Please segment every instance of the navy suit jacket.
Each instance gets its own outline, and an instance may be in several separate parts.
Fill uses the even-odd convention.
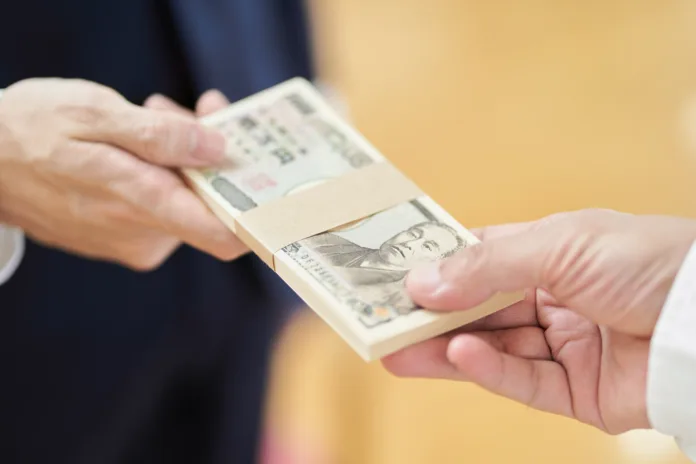
[[[111,264],[84,259],[29,241],[24,260],[15,276],[0,288],[0,363],[4,368],[0,383],[0,463],[250,463],[256,460],[270,346],[285,315],[300,303],[294,294],[253,255],[231,263],[223,263],[185,246],[179,250],[158,270],[142,274]],[[218,87],[233,101],[294,76],[313,77],[302,0],[15,0],[2,2],[3,25],[0,29],[0,89],[27,77],[78,77],[109,85],[137,104],[158,91],[191,108],[202,91]]]

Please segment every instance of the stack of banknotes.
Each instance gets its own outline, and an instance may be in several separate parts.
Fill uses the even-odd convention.
[[[477,308],[453,313],[440,313],[419,307],[409,298],[404,285],[408,271],[420,264],[443,259],[479,241],[425,193],[363,217],[354,217],[335,227],[315,232],[273,251],[272,267],[296,293],[366,361],[377,359],[412,344],[455,330],[465,324],[490,314],[520,299],[520,294],[498,294]],[[297,210],[275,227],[279,231],[328,214],[327,203],[340,210],[350,205],[350,195],[330,199],[320,186],[350,175],[358,176],[376,165],[391,164],[383,155],[337,113],[314,86],[304,79],[296,78],[255,94],[205,118],[204,124],[218,128],[227,136],[227,164],[215,169],[185,170],[184,174],[214,213],[235,232],[240,232],[240,218],[257,208],[301,193],[306,197],[316,192],[324,210]],[[261,253],[259,241],[240,235],[253,252]],[[369,186],[354,182],[356,199],[364,196]],[[382,182],[372,175],[369,182]],[[389,192],[389,185],[384,185],[383,191]]]

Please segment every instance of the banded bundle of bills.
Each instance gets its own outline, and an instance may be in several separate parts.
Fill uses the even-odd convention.
[[[203,120],[205,124],[219,128],[227,136],[229,165],[216,169],[183,171],[192,185],[218,217],[258,254],[271,253],[273,258],[266,260],[289,286],[366,361],[377,359],[411,344],[445,333],[519,300],[520,294],[497,295],[473,310],[448,314],[435,313],[417,307],[405,292],[404,283],[408,271],[418,264],[441,259],[477,242],[477,238],[426,195],[414,189],[369,142],[339,116],[308,81],[296,78],[235,103]],[[295,239],[277,241],[275,250],[251,231],[244,229],[244,217],[256,212],[273,225],[265,233],[293,237],[286,232],[311,224]],[[345,217],[355,202],[369,207],[372,201],[386,205],[365,216],[351,217],[330,227],[319,226],[330,216]],[[336,193],[322,186],[347,180]],[[295,196],[304,198],[304,203],[276,203]]]

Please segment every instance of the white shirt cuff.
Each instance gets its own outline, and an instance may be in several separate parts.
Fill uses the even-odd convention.
[[[0,285],[6,283],[13,275],[19,266],[24,254],[25,242],[24,234],[18,229],[0,225]]]
[[[696,463],[696,242],[687,255],[671,289],[653,334],[648,363],[647,396],[647,411],[652,426],[656,431],[674,437],[681,451],[692,461]]]
[[[21,230],[7,226],[0,225],[0,285],[2,285],[10,279],[17,269],[24,255],[25,239],[24,235]],[[0,89],[0,100],[2,97],[3,89]]]

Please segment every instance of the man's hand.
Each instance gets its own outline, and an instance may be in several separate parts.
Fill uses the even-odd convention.
[[[646,410],[646,387],[647,365],[651,335],[674,279],[696,235],[696,222],[678,218],[630,215],[606,211],[582,211],[555,215],[536,222],[498,226],[475,231],[482,242],[435,266],[414,270],[406,281],[412,299],[427,308],[441,311],[464,310],[476,306],[496,292],[528,290],[525,300],[468,326],[457,332],[418,344],[383,359],[383,365],[398,376],[441,378],[474,382],[488,390],[541,410],[571,417],[611,433],[619,433],[638,428],[650,428]]]
[[[159,94],[155,94],[149,97],[144,104],[145,107],[164,111],[170,111],[189,118],[200,118],[225,108],[230,104],[229,100],[218,90],[213,89],[206,92],[201,96],[196,105],[195,113],[181,106],[166,96]]]
[[[230,260],[246,252],[246,248],[209,210],[172,169],[179,167],[205,167],[223,161],[225,141],[222,135],[207,129],[188,116],[133,105],[111,89],[87,81],[55,79],[30,79],[8,87],[0,101],[0,221],[20,227],[30,236],[46,244],[92,258],[112,261],[139,270],[155,269],[183,242],[224,260]]]

